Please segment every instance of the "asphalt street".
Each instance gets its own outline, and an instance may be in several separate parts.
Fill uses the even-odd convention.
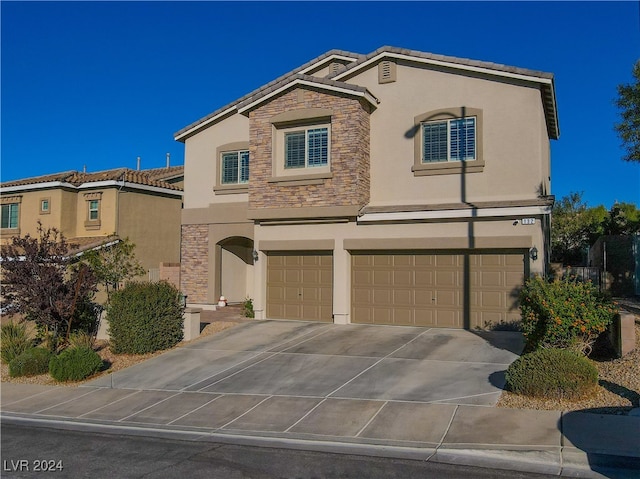
[[[546,479],[558,476],[440,464],[421,461],[323,453],[298,450],[270,448],[176,440],[59,430],[37,427],[2,424],[1,436],[2,454],[2,471],[0,475],[4,478],[28,478],[41,477],[64,478],[158,478],[195,479],[202,478],[247,479],[285,478],[298,479],[325,478],[384,479],[431,478],[454,479],[470,478],[487,479]]]

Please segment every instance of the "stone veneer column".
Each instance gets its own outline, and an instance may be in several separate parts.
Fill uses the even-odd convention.
[[[370,117],[369,106],[358,99],[339,94],[333,94],[300,88],[288,92],[269,101],[250,113],[250,136],[251,178],[249,186],[249,209],[267,209],[309,207],[362,206],[368,204],[370,192]],[[331,138],[330,161],[332,178],[325,179],[321,184],[289,185],[269,182],[274,170],[272,161],[284,162],[284,154],[280,151],[277,158],[272,159],[274,129],[270,119],[280,113],[311,108],[330,109],[333,113],[331,117]],[[299,173],[314,173],[311,168]]]
[[[207,302],[209,252],[208,237],[209,225],[203,224],[196,225],[182,225],[181,256],[181,269],[180,273],[181,285],[181,290],[187,297],[188,304],[203,304]]]

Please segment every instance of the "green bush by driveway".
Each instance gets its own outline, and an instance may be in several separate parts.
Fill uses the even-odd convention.
[[[515,393],[533,397],[543,397],[557,399],[579,399],[585,397],[596,387],[598,379],[598,371],[591,361],[576,351],[550,348],[551,349],[542,349],[523,355],[511,364],[506,373],[506,383],[509,390]]]
[[[107,312],[111,349],[116,354],[125,353],[142,354],[171,348],[183,339],[183,308],[180,301],[179,292],[174,286],[167,282],[162,281],[155,283],[135,282],[129,283],[122,289],[113,293]]]

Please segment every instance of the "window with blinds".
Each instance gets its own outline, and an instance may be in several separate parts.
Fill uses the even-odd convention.
[[[247,183],[249,180],[249,153],[248,149],[243,151],[238,151],[222,153],[221,170],[221,184],[238,184]]]
[[[428,163],[452,161],[471,161],[476,159],[476,117],[464,118],[440,121],[422,123],[423,153],[423,163]]]
[[[328,128],[324,127],[322,128],[310,128],[303,130],[286,133],[284,138],[285,148],[285,169],[328,166],[329,156],[329,149]]]

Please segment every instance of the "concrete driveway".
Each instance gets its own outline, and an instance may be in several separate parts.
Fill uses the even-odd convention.
[[[288,397],[289,402],[309,406],[325,399],[355,399],[367,401],[406,401],[422,403],[442,403],[466,405],[495,405],[504,384],[504,371],[523,349],[522,334],[511,332],[477,332],[447,329],[364,325],[339,325],[286,321],[254,321],[247,322],[208,338],[203,338],[187,346],[176,349],[134,366],[90,382],[85,386],[143,390],[193,392],[252,397]]]

